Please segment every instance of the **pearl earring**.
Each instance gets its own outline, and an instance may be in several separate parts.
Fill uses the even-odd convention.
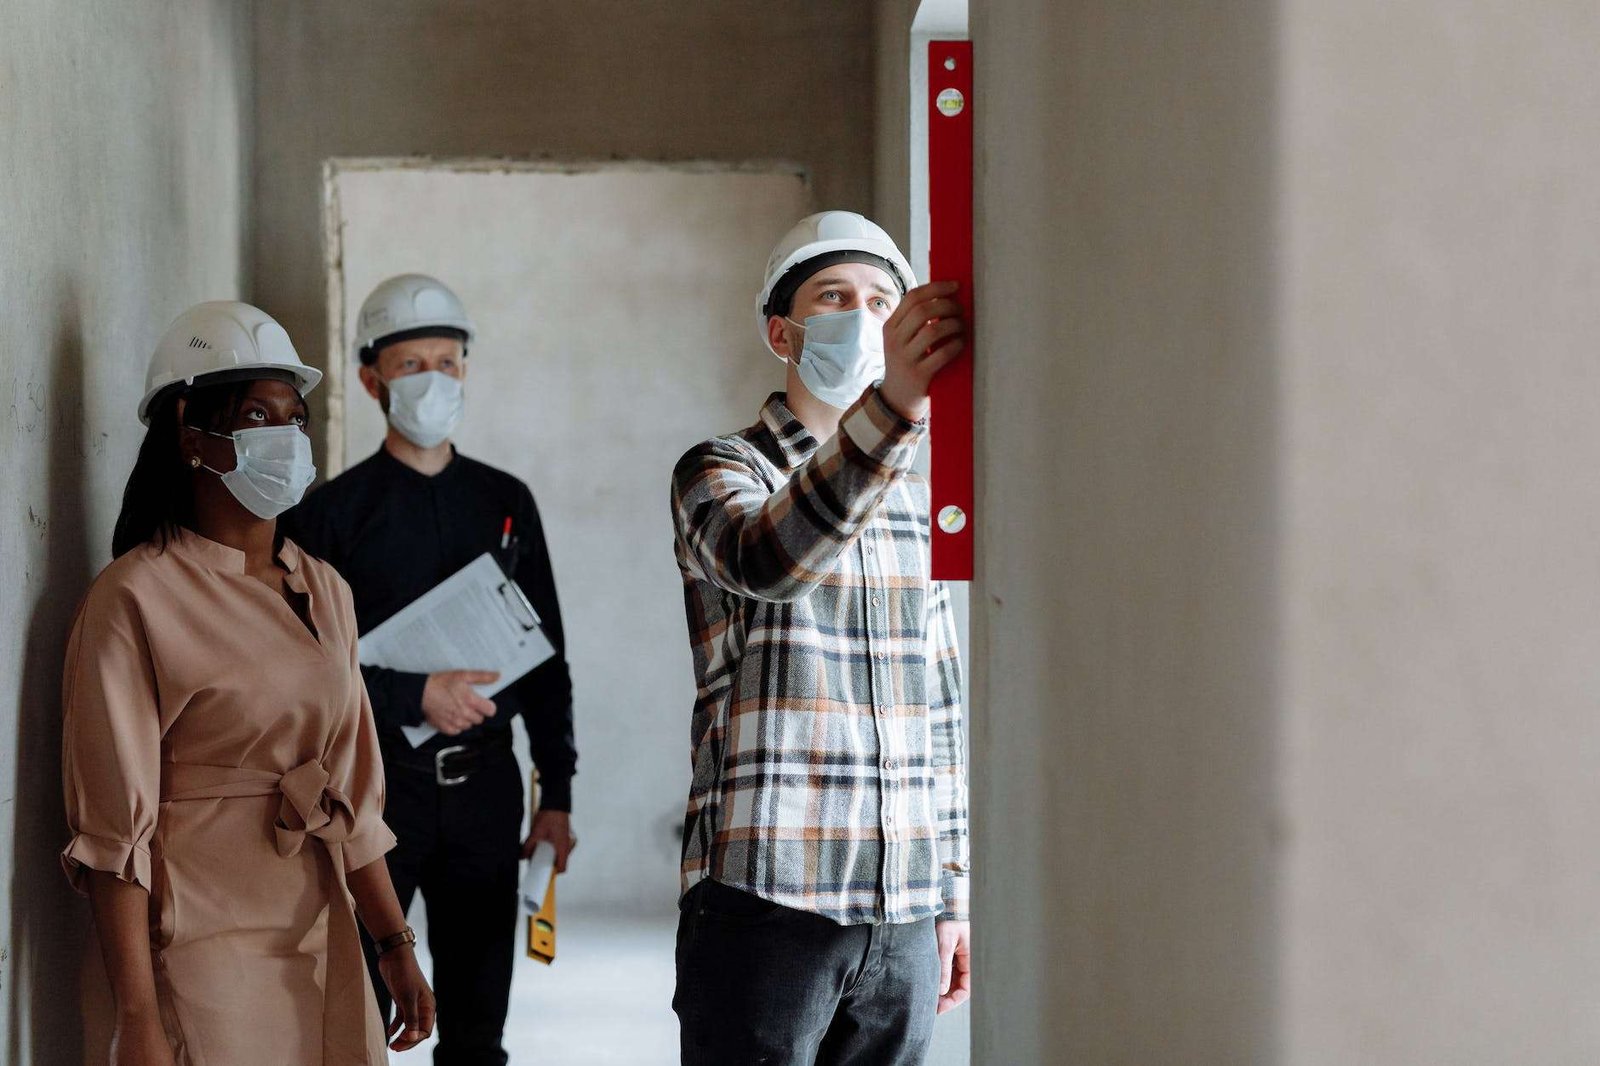
[[[202,465],[202,461],[200,457],[196,455],[189,457],[189,465],[193,468],[197,469]]]

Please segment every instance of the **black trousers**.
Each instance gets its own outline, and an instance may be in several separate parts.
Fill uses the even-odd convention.
[[[435,1066],[505,1066],[509,1057],[501,1045],[514,963],[518,912],[517,886],[524,793],[519,766],[509,747],[485,752],[481,765],[466,782],[452,786],[438,786],[431,772],[386,760],[386,821],[399,840],[386,859],[401,907],[406,910],[419,889],[426,905],[428,946],[434,963],[431,979],[437,1003]],[[390,1019],[392,1002],[378,974],[373,944],[362,934],[382,1017]]]
[[[673,1004],[680,1021],[681,1063],[685,1066],[913,1066],[923,1062],[931,1041],[938,996],[940,968],[933,918],[909,924],[841,926],[821,916],[787,908],[709,880],[697,884],[681,902],[677,949],[677,988]]]

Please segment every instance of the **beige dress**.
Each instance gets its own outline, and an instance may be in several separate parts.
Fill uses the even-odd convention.
[[[357,632],[349,589],[333,570],[286,541],[279,556],[291,594],[302,598],[315,635],[279,594],[244,573],[244,554],[186,531],[163,551],[141,546],[115,561],[96,579],[79,611],[67,652],[64,689],[64,786],[72,840],[61,856],[68,875],[81,892],[87,869],[107,871],[149,890],[152,954],[163,1021],[179,1062],[188,1066],[374,1066],[387,1062],[382,1027],[361,954],[345,874],[380,858],[395,841],[382,821],[383,777],[372,715],[356,661]]]

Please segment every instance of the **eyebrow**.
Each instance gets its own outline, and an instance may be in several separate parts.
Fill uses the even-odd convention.
[[[807,283],[823,288],[838,286],[854,287],[855,283],[848,278],[836,275],[823,275],[817,278],[812,279]],[[873,282],[867,286],[872,291],[888,297],[896,297],[901,294],[896,290],[877,282]]]

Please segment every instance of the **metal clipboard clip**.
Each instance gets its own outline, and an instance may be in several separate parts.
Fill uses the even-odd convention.
[[[514,581],[508,580],[501,583],[498,587],[499,594],[505,603],[508,617],[525,633],[540,629],[542,623],[537,613],[519,586]]]

